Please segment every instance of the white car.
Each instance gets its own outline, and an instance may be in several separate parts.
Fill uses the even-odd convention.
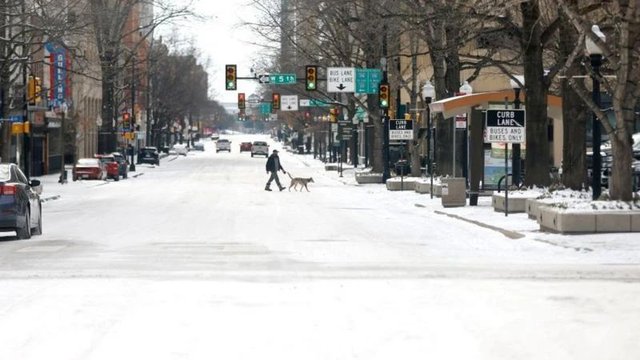
[[[231,142],[227,139],[218,139],[220,140],[216,141],[216,152],[225,151],[231,152]]]
[[[270,156],[269,155],[269,147],[267,143],[263,141],[255,141],[252,143],[251,150],[251,156],[254,157],[254,155],[263,155],[266,157]]]
[[[175,152],[178,155],[182,155],[186,156],[188,152],[188,149],[186,144],[181,144],[177,143],[179,144],[174,144],[172,148]]]

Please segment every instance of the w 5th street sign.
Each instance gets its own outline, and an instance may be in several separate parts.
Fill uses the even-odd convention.
[[[496,142],[505,143],[526,143],[526,121],[525,110],[521,109],[493,109],[486,111],[486,141],[492,143]]]

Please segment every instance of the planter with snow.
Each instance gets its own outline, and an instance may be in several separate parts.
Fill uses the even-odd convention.
[[[379,173],[357,172],[356,171],[355,176],[356,182],[359,184],[380,184],[382,183],[383,175]]]
[[[392,191],[415,191],[416,178],[406,177],[402,179],[402,181],[400,177],[395,177],[387,180],[386,183],[387,190]]]
[[[590,233],[613,232],[640,232],[640,210],[607,210],[595,211],[575,209],[569,209],[552,205],[540,206],[540,215],[538,219],[541,230],[563,233]]]
[[[520,213],[525,212],[526,208],[526,199],[534,199],[536,195],[527,195],[515,194],[510,193],[508,197],[508,213]],[[492,196],[492,205],[495,211],[504,212],[507,205],[507,200],[505,197],[505,192],[495,193]]]

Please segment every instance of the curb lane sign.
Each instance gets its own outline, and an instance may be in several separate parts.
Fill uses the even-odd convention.
[[[389,140],[413,140],[413,120],[397,119],[389,119]]]
[[[328,67],[327,70],[327,92],[355,92],[355,67]]]
[[[494,109],[486,111],[486,142],[493,143],[526,143],[526,121],[525,110],[521,109]]]

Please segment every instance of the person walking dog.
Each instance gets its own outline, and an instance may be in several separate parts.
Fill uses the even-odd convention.
[[[265,188],[266,191],[271,191],[270,186],[271,182],[275,180],[275,181],[278,186],[280,191],[284,190],[285,187],[281,185],[277,174],[280,169],[285,175],[286,172],[281,165],[277,150],[274,149],[271,155],[268,157],[266,165],[266,171],[271,174]]]

